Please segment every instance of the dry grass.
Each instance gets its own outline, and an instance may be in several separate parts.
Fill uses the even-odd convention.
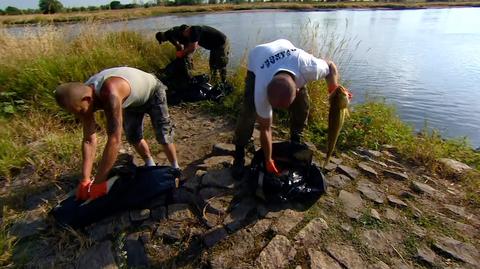
[[[63,121],[58,117],[39,112],[32,112],[21,115],[15,116],[11,118],[1,120],[0,141],[1,148],[0,153],[0,174],[10,180],[15,174],[11,172],[21,169],[28,163],[33,164],[36,168],[37,175],[41,178],[48,176],[47,180],[55,180],[58,175],[66,172],[76,166],[79,161],[80,156],[77,154],[81,139],[82,133],[80,129]]]
[[[13,35],[8,32],[7,29],[0,29],[0,60],[3,65],[16,65],[20,61],[31,60],[40,57],[46,57],[66,48],[60,45],[65,44],[64,39],[64,32],[53,26],[47,26],[35,30],[27,28],[18,35]]]

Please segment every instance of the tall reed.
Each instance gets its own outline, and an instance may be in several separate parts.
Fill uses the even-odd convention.
[[[10,33],[4,28],[0,36],[0,59],[2,63],[0,70],[0,101],[5,108],[8,104],[14,105],[19,101],[28,103],[28,109],[34,108],[54,112],[58,110],[52,97],[52,92],[59,83],[73,81],[83,81],[93,74],[107,67],[120,66],[130,66],[139,68],[148,72],[157,73],[173,58],[173,48],[167,44],[160,46],[152,36],[144,36],[139,33],[125,31],[117,32],[109,32],[104,24],[84,24],[74,29],[70,28],[59,28],[51,26],[27,30],[19,36]],[[0,111],[0,113],[11,113],[16,111],[10,109],[9,111]]]

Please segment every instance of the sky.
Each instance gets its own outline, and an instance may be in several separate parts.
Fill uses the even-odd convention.
[[[4,9],[8,6],[13,6],[22,9],[30,9],[28,8],[34,9],[38,8],[38,0],[0,0],[0,9]],[[108,4],[114,0],[59,0],[65,7],[85,6],[96,6]],[[119,0],[124,4],[128,4],[134,2],[131,0]],[[141,1],[136,1],[139,2]],[[143,1],[146,2],[148,1]]]

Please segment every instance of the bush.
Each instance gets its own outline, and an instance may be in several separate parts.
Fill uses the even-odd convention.
[[[123,8],[129,9],[136,8],[140,6],[136,4],[127,4],[123,6],[125,7]]]
[[[5,10],[5,14],[8,15],[18,15],[22,14],[22,11],[19,9],[15,7],[9,6],[7,6]]]
[[[45,14],[53,14],[62,11],[63,7],[62,3],[60,1],[56,0],[40,0],[39,3],[39,9]]]
[[[100,7],[94,6],[88,6],[87,9],[89,11],[95,11],[100,10]]]
[[[110,9],[114,10],[115,9],[122,9],[123,7],[123,6],[120,1],[112,1],[110,4]]]
[[[175,0],[175,5],[194,5],[202,3],[199,1],[201,0]]]

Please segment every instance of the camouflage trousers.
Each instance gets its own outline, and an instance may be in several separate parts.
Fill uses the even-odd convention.
[[[228,41],[226,41],[225,45],[221,47],[216,49],[210,50],[209,64],[211,73],[211,77],[212,81],[215,81],[217,76],[217,70],[220,74],[221,83],[226,81],[227,71],[228,59],[230,48]]]

